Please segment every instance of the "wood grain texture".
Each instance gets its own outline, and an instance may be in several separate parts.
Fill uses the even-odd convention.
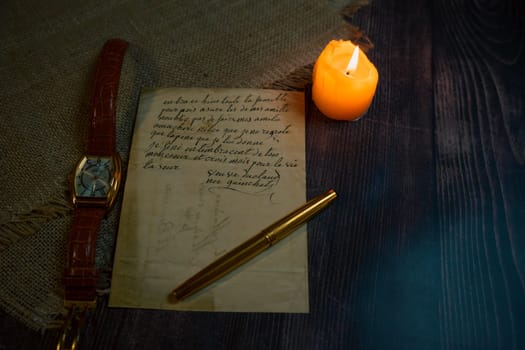
[[[525,19],[523,2],[511,1],[457,1],[434,2],[433,57],[436,145],[436,169],[440,247],[441,300],[439,312],[442,344],[444,349],[525,349],[525,227],[524,223],[525,203],[525,118],[523,104],[525,100]]]
[[[376,0],[355,15],[352,22],[362,28],[372,39],[374,47],[368,54],[379,70],[380,79],[376,96],[367,115],[355,123],[333,121],[323,117],[311,103],[307,119],[307,174],[308,198],[332,187],[338,191],[339,197],[332,206],[309,223],[310,313],[306,315],[280,314],[177,312],[119,309],[110,309],[102,302],[84,330],[80,349],[521,349],[525,347],[525,8],[521,1],[444,0],[398,1]],[[57,333],[35,334],[1,316],[1,339],[6,339],[4,349],[48,348]]]

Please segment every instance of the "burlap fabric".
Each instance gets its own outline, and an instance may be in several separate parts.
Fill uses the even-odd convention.
[[[123,66],[118,102],[117,129],[117,145],[125,164],[127,159],[138,96],[142,87],[178,86],[183,87],[254,87],[297,88],[303,86],[317,55],[331,38],[354,38],[361,34],[344,23],[340,15],[341,1],[208,1],[43,1],[18,0],[2,2],[0,16],[0,186],[0,305],[7,312],[33,328],[41,329],[54,326],[63,313],[61,277],[65,260],[65,245],[70,219],[71,206],[68,201],[67,177],[86,148],[89,97],[96,60],[103,43],[109,38],[118,37],[128,40],[130,44]],[[103,273],[110,270],[120,205],[120,197],[115,209],[103,223],[97,244],[97,264]],[[350,14],[367,1],[355,1],[346,9]],[[103,279],[100,286],[102,291],[108,286]]]

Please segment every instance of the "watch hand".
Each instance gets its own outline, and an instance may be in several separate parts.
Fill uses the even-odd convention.
[[[96,176],[90,172],[86,170],[85,171],[84,169],[83,174],[85,174],[93,178],[94,177]]]
[[[109,188],[109,184],[105,181],[99,178],[100,179],[95,180],[98,181],[106,188]]]

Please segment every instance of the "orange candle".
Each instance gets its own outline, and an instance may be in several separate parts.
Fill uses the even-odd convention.
[[[376,68],[359,48],[350,41],[332,40],[321,53],[314,66],[313,75],[312,98],[319,110],[329,118],[341,120],[355,120],[362,116],[368,109],[375,93],[378,79],[378,73]]]

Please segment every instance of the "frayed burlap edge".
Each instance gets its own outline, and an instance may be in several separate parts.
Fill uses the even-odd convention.
[[[11,244],[16,242],[19,240],[34,234],[39,231],[44,224],[52,220],[69,215],[72,209],[72,203],[63,196],[58,195],[51,198],[47,201],[39,204],[26,212],[17,214],[13,214],[9,220],[0,224],[0,251],[7,248]]]

